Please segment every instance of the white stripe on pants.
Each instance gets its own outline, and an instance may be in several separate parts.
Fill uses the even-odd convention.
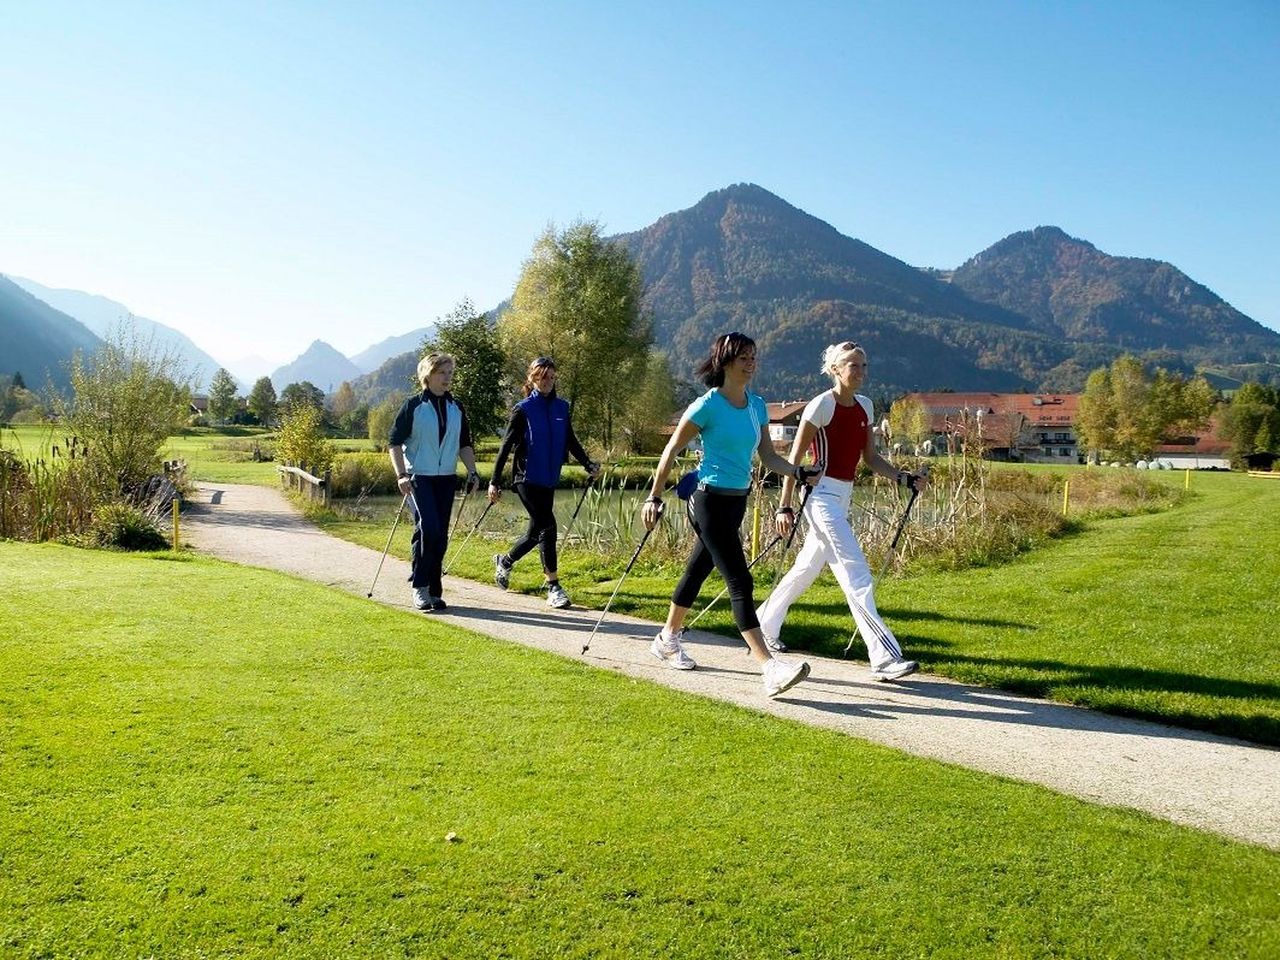
[[[871,667],[877,668],[903,656],[898,642],[878,613],[872,593],[873,579],[864,555],[855,537],[848,518],[853,484],[823,476],[809,497],[804,511],[810,525],[796,561],[757,612],[764,636],[777,638],[790,606],[820,575],[824,566],[829,566],[845,595],[859,631],[868,650]]]

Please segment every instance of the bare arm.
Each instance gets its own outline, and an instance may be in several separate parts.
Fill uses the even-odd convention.
[[[655,471],[649,499],[645,502],[642,512],[642,517],[647,528],[651,529],[656,524],[659,514],[659,504],[662,492],[665,490],[669,473],[677,455],[700,433],[699,427],[689,420],[687,414],[682,416],[675,431],[665,447]]]
[[[411,481],[406,475],[406,464],[402,445],[389,445],[389,454],[397,480],[397,487],[403,496],[408,496],[412,489]]]
[[[906,485],[917,491],[923,490],[929,481],[924,473],[915,474],[900,470],[876,451],[873,434],[868,430],[866,445],[863,452],[863,461],[873,473],[891,480],[900,485]]]

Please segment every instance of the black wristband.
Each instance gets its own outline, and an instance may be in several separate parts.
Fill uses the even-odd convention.
[[[409,474],[405,473],[399,473],[396,479],[400,480],[409,479]]]
[[[778,507],[774,514],[787,514],[794,515],[794,511],[792,507],[788,506]]]
[[[662,504],[662,498],[658,496],[651,495],[643,502],[648,503],[653,503]]]

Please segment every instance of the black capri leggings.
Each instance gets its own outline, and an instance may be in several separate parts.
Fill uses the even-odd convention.
[[[697,490],[691,498],[692,522],[698,541],[672,597],[674,606],[688,608],[692,606],[705,580],[713,568],[719,571],[728,587],[735,623],[742,632],[760,627],[753,602],[753,578],[742,549],[740,527],[746,511],[747,496],[721,494],[711,490]]]
[[[529,516],[528,527],[523,535],[512,547],[508,553],[508,558],[512,565],[533,549],[535,545],[539,546],[544,572],[557,572],[557,542],[558,534],[556,521],[553,511],[555,488],[520,482],[513,486]]]

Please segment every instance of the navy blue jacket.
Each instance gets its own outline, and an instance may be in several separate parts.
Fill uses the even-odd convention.
[[[508,456],[513,455],[514,481],[549,487],[556,487],[568,452],[588,470],[591,462],[574,433],[570,421],[568,404],[553,393],[545,396],[535,391],[513,409],[494,467],[493,483],[501,487],[501,476]]]

